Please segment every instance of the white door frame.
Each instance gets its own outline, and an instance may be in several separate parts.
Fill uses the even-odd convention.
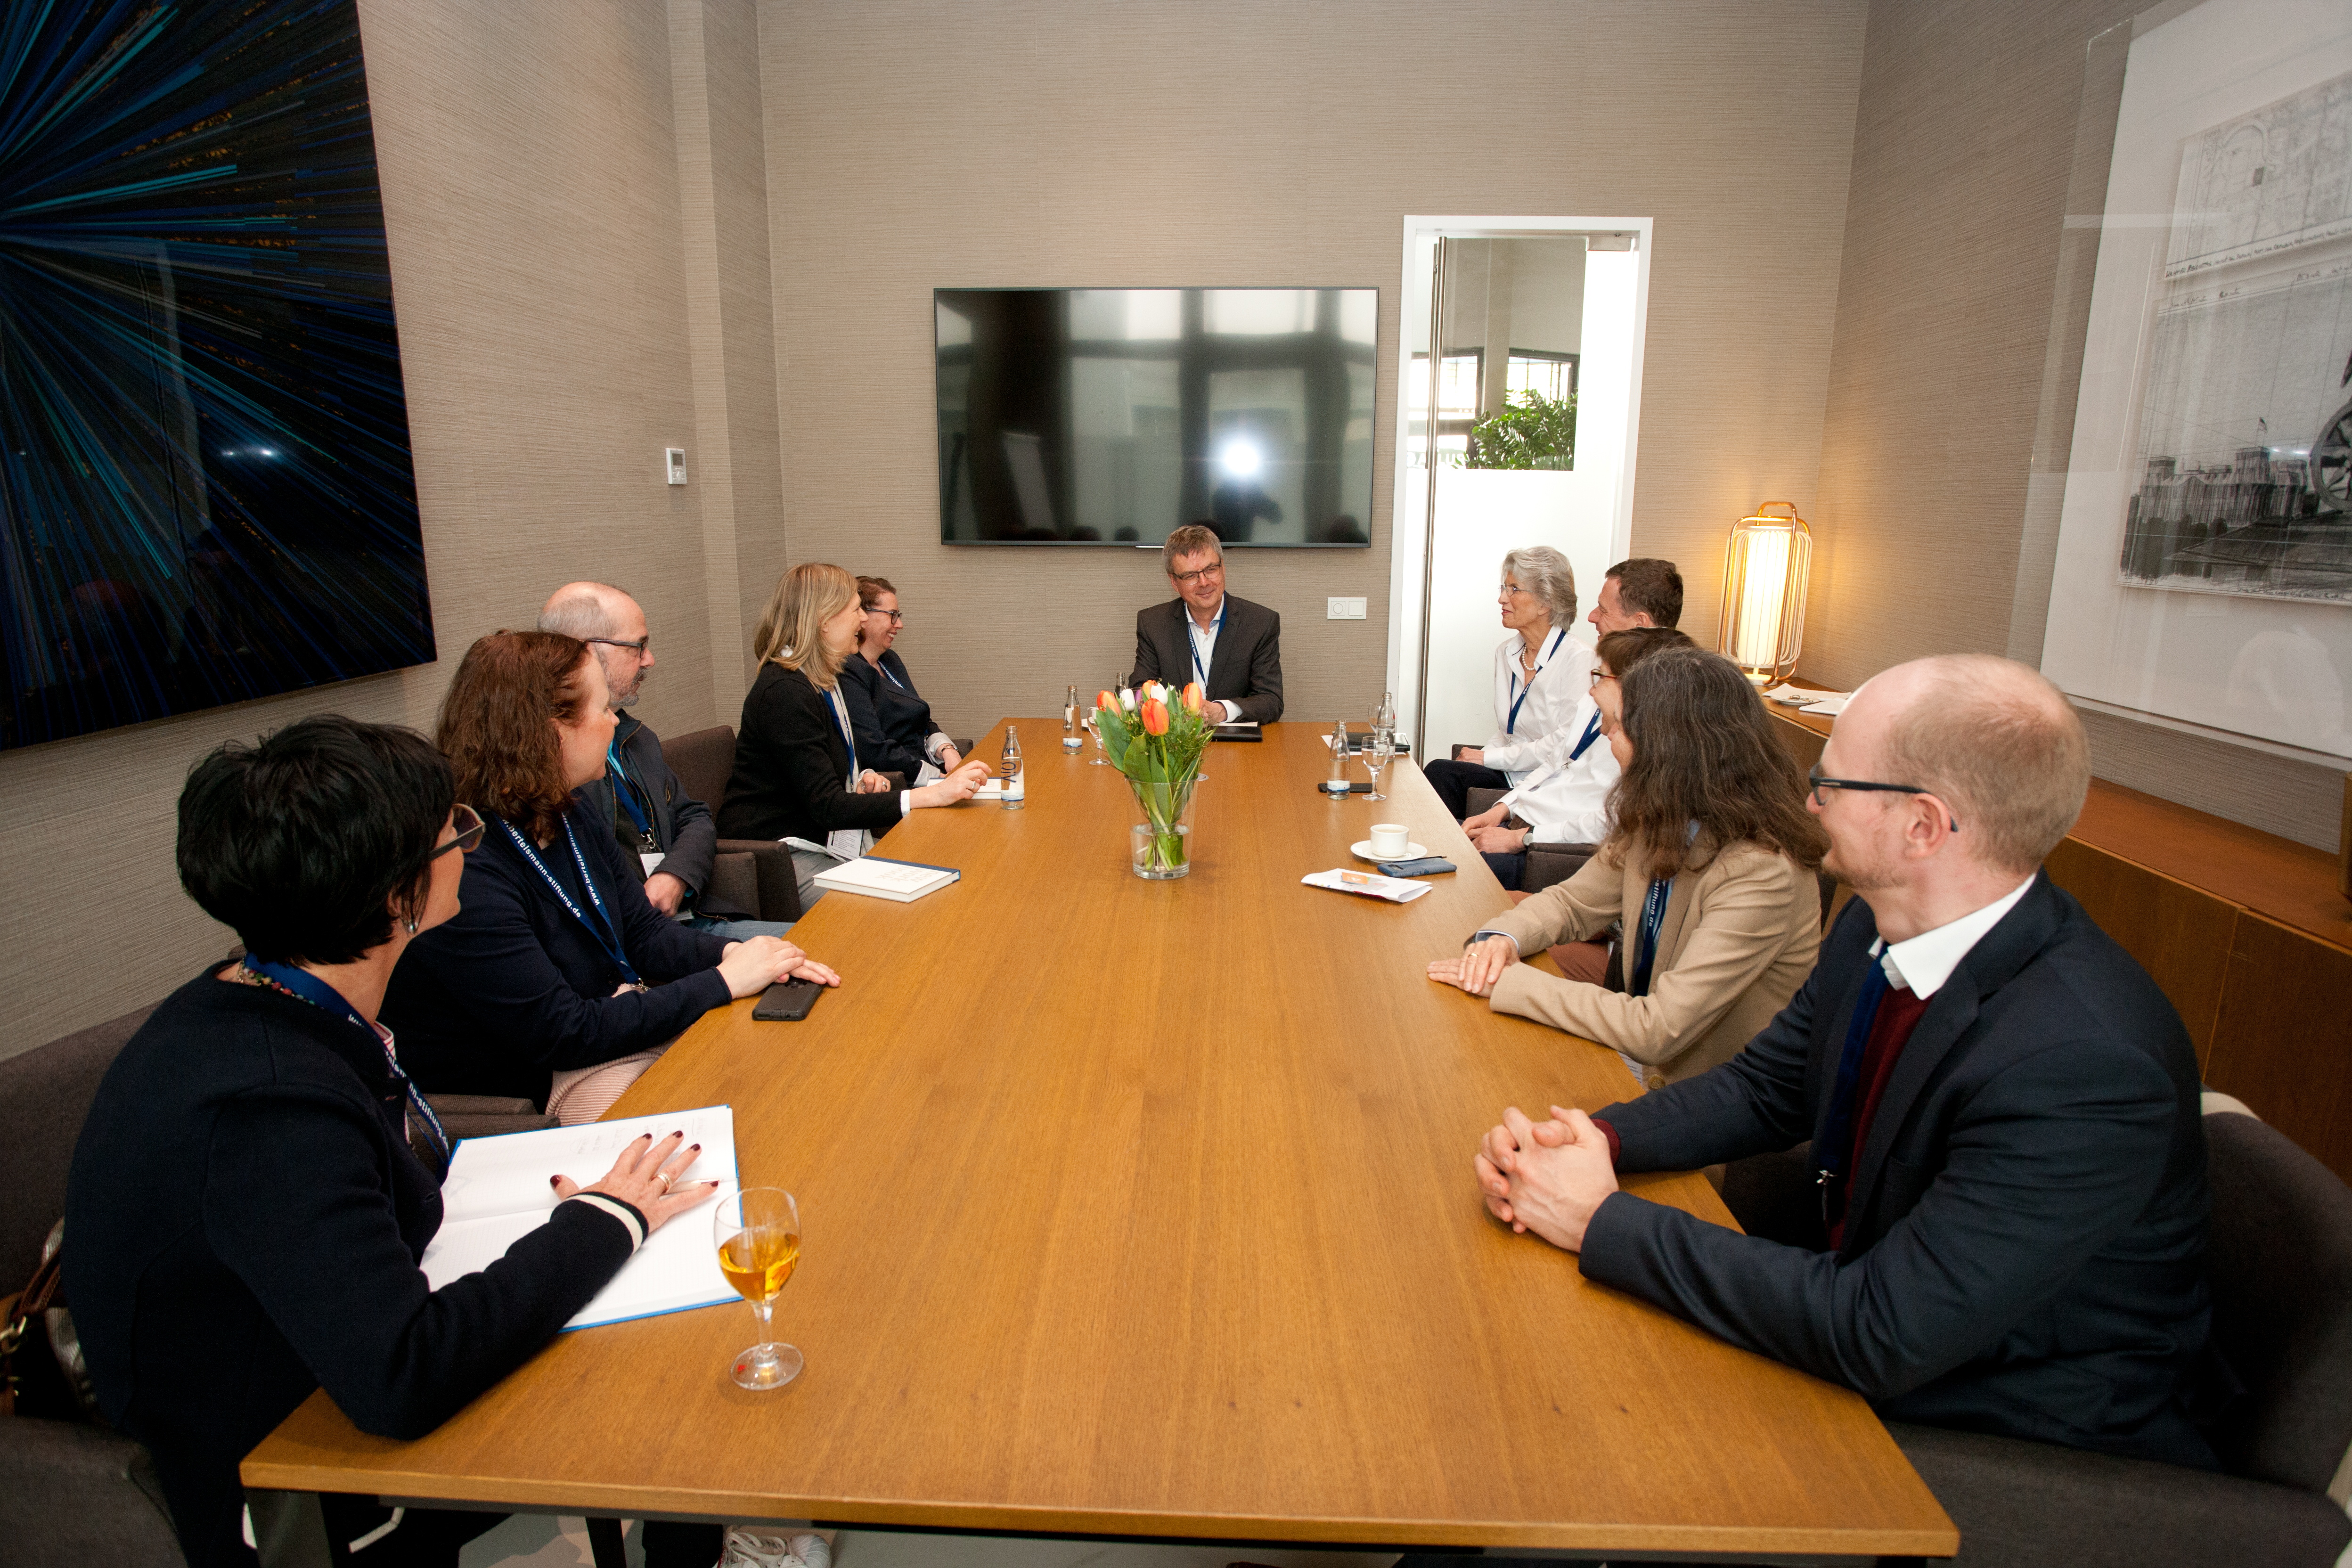
[[[1612,526],[1619,560],[1629,554],[1654,223],[1650,217],[1407,215],[1403,217],[1400,298],[1394,379],[1395,417],[1391,510],[1391,561],[1386,686],[1397,695],[1400,731],[1410,733],[1419,726],[1424,563],[1430,547],[1426,510],[1408,503],[1410,460],[1410,377],[1413,353],[1429,340],[1428,269],[1416,256],[1421,244],[1434,238],[1537,237],[1586,232],[1632,234],[1637,264],[1628,411]]]

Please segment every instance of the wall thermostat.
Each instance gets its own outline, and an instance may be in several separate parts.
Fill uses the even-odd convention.
[[[688,483],[685,448],[669,447],[665,449],[665,468],[667,483],[673,486],[681,486]]]

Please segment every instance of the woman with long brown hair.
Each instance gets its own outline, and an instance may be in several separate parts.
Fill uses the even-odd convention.
[[[1792,996],[1811,969],[1820,943],[1819,867],[1828,842],[1805,804],[1807,780],[1771,735],[1756,690],[1727,659],[1693,648],[1668,648],[1637,663],[1622,676],[1618,718],[1606,730],[1623,773],[1611,797],[1613,830],[1601,850],[1577,874],[1484,925],[1460,957],[1431,963],[1429,977],[1489,998],[1492,1008],[1533,1018],[1618,1049],[1654,1084],[1688,1078],[1733,1057]],[[1517,961],[1558,942],[1587,940],[1622,919],[1624,991],[1547,975]]]
[[[583,642],[557,633],[501,631],[478,640],[467,653],[444,700],[436,741],[455,772],[458,796],[475,805],[488,825],[480,848],[467,859],[458,915],[415,941],[386,994],[382,1016],[397,1032],[402,1065],[428,1091],[530,1098],[571,1124],[599,1116],[681,1030],[707,1011],[793,974],[835,985],[838,978],[792,943],[769,935],[736,942],[679,925],[651,906],[612,833],[572,792],[603,775],[615,723],[602,668]]]
[[[858,754],[852,715],[841,688],[841,671],[857,649],[866,617],[855,577],[836,565],[812,563],[793,567],[780,579],[756,628],[754,648],[761,668],[743,704],[733,771],[717,822],[722,838],[795,838],[826,846],[831,854],[794,848],[803,911],[820,896],[812,879],[839,858],[855,858],[912,809],[952,805],[970,798],[988,774],[984,763],[963,763],[932,784],[896,790]]]

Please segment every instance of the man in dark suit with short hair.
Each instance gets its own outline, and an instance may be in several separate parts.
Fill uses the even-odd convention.
[[[1138,612],[1134,683],[1155,679],[1177,689],[1196,680],[1202,684],[1212,721],[1248,721],[1265,725],[1279,720],[1283,710],[1278,616],[1269,608],[1225,594],[1223,547],[1212,527],[1195,523],[1174,530],[1163,544],[1163,564],[1178,598]]]
[[[2089,781],[2087,742],[2063,694],[2029,668],[1989,656],[1958,656],[1901,665],[1869,682],[1844,710],[1815,773],[1811,805],[1833,839],[1826,867],[1856,888],[1806,984],[1783,1012],[1728,1063],[1637,1100],[1535,1125],[1513,1108],[1475,1161],[1490,1211],[1579,1255],[1582,1273],[1664,1308],[1738,1345],[1859,1391],[1886,1417],[2212,1468],[2215,1457],[2189,1415],[2190,1383],[2208,1338],[2211,1303],[2202,1268],[2210,1203],[2196,1055],[2178,1015],[2147,974],[2038,868],[2078,815]],[[1616,1172],[1696,1168],[1805,1143],[1822,1206],[1810,1240],[1748,1237],[1617,1191]]]

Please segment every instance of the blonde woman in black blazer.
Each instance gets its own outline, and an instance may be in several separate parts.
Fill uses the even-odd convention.
[[[854,576],[836,565],[805,563],[782,575],[759,624],[754,646],[762,666],[742,709],[734,767],[718,820],[720,837],[797,838],[856,855],[912,809],[954,805],[970,798],[988,774],[984,763],[966,763],[935,784],[897,791],[854,750],[854,727],[838,679],[843,666],[856,650],[864,618]],[[834,861],[830,856],[795,850],[803,910],[821,894],[812,879]]]

